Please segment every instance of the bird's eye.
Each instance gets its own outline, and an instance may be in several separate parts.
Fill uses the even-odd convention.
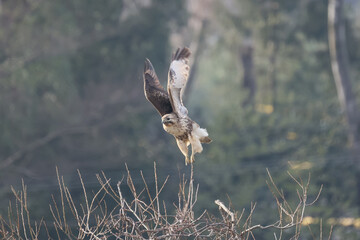
[[[169,121],[171,119],[169,118],[165,119]]]

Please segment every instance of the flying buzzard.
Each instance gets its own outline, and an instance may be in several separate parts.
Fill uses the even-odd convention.
[[[144,90],[146,98],[152,103],[162,117],[162,122],[164,130],[175,137],[178,146],[185,157],[185,164],[192,163],[194,162],[194,154],[202,152],[203,148],[201,143],[210,143],[211,141],[208,135],[207,130],[202,128],[195,122],[188,117],[188,111],[182,101],[182,97],[188,78],[190,68],[188,64],[190,54],[190,50],[185,47],[181,49],[179,47],[173,55],[168,74],[167,92],[165,91],[160,82],[150,61],[146,58],[144,69],[143,80],[144,78]],[[192,152],[190,160],[188,156],[188,147],[191,143]]]

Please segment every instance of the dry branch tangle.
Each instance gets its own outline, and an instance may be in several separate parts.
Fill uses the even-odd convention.
[[[104,173],[97,175],[100,186],[99,190],[90,194],[86,189],[80,172],[78,172],[85,202],[81,204],[75,202],[63,179],[57,172],[60,195],[60,199],[57,203],[54,196],[50,209],[54,219],[53,224],[57,235],[50,237],[47,222],[43,221],[32,223],[27,205],[26,185],[19,193],[13,190],[16,201],[14,210],[10,205],[9,215],[7,220],[0,216],[0,237],[7,239],[37,239],[41,231],[46,231],[50,239],[61,239],[65,237],[69,239],[106,239],[111,238],[124,239],[255,239],[253,232],[258,229],[273,229],[278,235],[274,233],[275,239],[282,239],[284,229],[294,228],[294,234],[292,239],[298,239],[300,235],[301,225],[306,207],[313,204],[319,197],[321,189],[313,202],[307,203],[310,176],[305,184],[301,179],[297,179],[289,173],[300,191],[297,191],[299,201],[295,209],[291,208],[282,191],[278,188],[269,172],[269,180],[268,184],[273,194],[277,204],[279,215],[278,221],[265,226],[251,223],[256,204],[252,205],[248,216],[244,218],[244,210],[240,213],[234,211],[219,200],[214,201],[218,206],[222,218],[217,218],[208,214],[206,210],[199,216],[195,218],[194,209],[196,204],[199,186],[194,187],[193,164],[191,168],[191,175],[188,181],[183,176],[178,195],[178,203],[170,211],[160,197],[168,178],[160,185],[157,177],[156,166],[154,163],[155,193],[151,194],[150,188],[141,171],[144,187],[140,191],[136,189],[129,170],[126,165],[127,172],[126,187],[131,192],[130,196],[125,197],[123,179],[114,187]],[[111,199],[116,204],[115,208],[109,210],[107,202]],[[70,224],[74,219],[76,223],[76,228]]]

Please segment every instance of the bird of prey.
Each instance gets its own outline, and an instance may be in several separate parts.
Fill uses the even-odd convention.
[[[146,58],[145,63],[143,76],[144,82],[144,90],[146,98],[152,103],[161,116],[164,130],[175,137],[178,146],[185,158],[185,164],[192,163],[194,162],[194,154],[202,152],[203,148],[201,143],[209,143],[212,141],[209,137],[206,129],[202,128],[194,121],[189,118],[187,108],[183,105],[182,96],[188,79],[190,68],[188,64],[191,51],[185,47],[181,49],[179,47],[173,55],[168,74],[167,92],[165,91],[160,82],[150,61]],[[188,155],[188,146],[191,144],[192,153],[190,159]]]

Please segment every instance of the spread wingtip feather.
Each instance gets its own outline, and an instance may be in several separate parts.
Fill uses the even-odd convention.
[[[181,48],[178,48],[174,54],[173,55],[173,60],[178,60],[185,59],[189,58],[189,57],[191,54],[191,52],[189,48],[185,47]]]

